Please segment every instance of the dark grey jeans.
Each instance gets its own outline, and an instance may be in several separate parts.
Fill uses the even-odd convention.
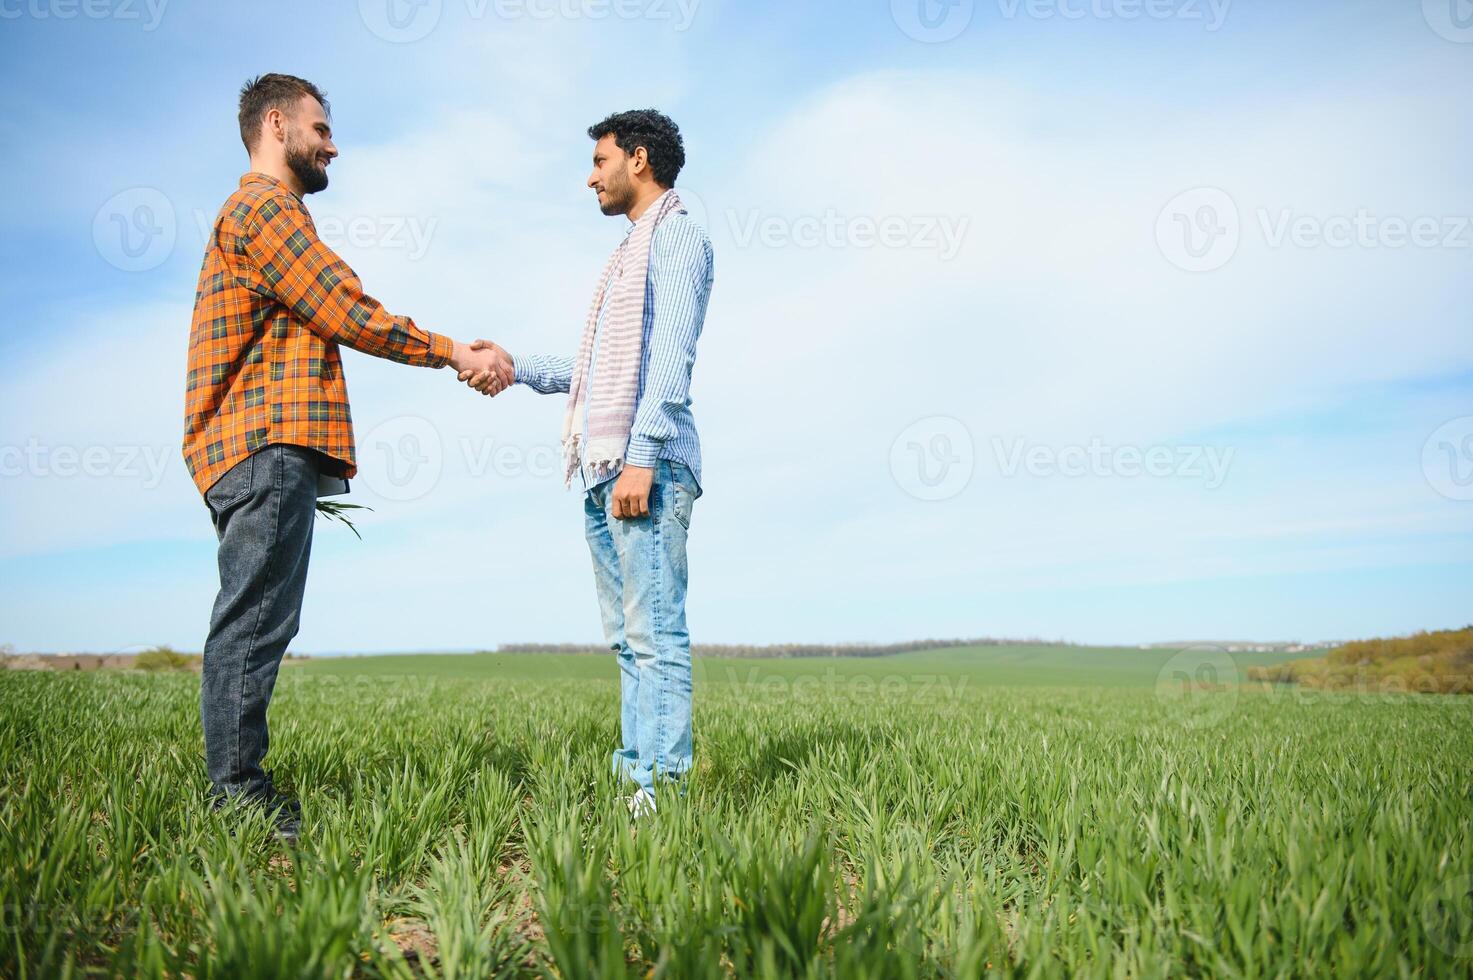
[[[298,628],[311,547],[319,471],[318,457],[312,451],[289,445],[267,445],[231,469],[204,495],[219,539],[218,560],[220,585],[203,654],[201,710],[208,774],[216,795],[261,795],[269,785],[261,764],[268,750],[267,711],[281,661]]]

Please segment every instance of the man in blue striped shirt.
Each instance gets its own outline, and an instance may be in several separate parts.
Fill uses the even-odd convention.
[[[572,423],[582,437],[574,441],[577,486],[583,491],[585,523],[606,639],[615,654],[621,675],[621,745],[613,756],[614,772],[635,782],[630,808],[637,817],[654,810],[657,783],[679,780],[692,764],[690,646],[685,611],[688,572],[686,546],[693,504],[701,494],[701,450],[688,396],[697,347],[713,279],[713,251],[705,231],[678,205],[656,223],[650,244],[645,288],[637,400],[624,456],[611,467],[585,457],[590,444],[586,411]],[[588,180],[605,215],[623,215],[634,223],[647,212],[659,214],[684,162],[683,142],[676,124],[656,111],[619,112],[588,129],[595,142],[593,171]],[[514,356],[515,382],[542,393],[568,393],[579,365],[568,355]],[[584,381],[593,390],[599,383],[599,350],[615,289],[604,289]],[[611,267],[617,277],[631,260],[620,248]]]

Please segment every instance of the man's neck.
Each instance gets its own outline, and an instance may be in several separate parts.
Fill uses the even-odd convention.
[[[637,221],[653,202],[659,199],[668,189],[652,183],[649,188],[641,193],[635,205],[628,210],[627,217],[632,222]]]
[[[300,182],[284,162],[265,161],[252,157],[250,161],[251,171],[264,174],[281,181],[299,198],[304,197],[304,189]]]

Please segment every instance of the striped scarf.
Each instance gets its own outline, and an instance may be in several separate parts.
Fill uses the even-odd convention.
[[[642,357],[644,309],[650,251],[655,228],[670,213],[683,208],[673,188],[651,203],[607,262],[590,308],[574,369],[562,432],[568,486],[585,458],[599,480],[609,477],[624,459],[636,410]],[[595,378],[589,379],[596,335],[598,344],[598,367]],[[597,324],[607,296],[608,309],[600,335]],[[582,423],[586,411],[586,434]]]

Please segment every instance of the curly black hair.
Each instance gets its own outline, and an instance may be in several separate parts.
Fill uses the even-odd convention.
[[[667,116],[653,109],[618,112],[589,127],[588,136],[595,141],[612,134],[616,143],[626,154],[633,154],[636,148],[642,146],[646,149],[656,182],[664,188],[672,188],[685,161],[683,141],[678,126]]]

